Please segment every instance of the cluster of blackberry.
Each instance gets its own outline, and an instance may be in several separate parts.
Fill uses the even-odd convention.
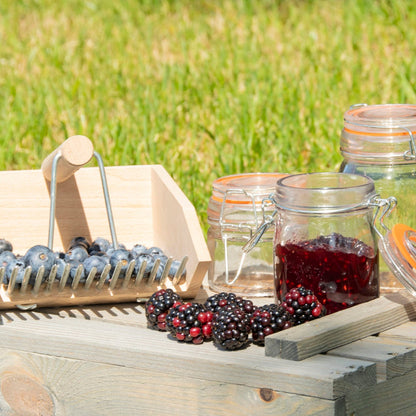
[[[238,296],[233,293],[222,292],[211,296],[203,303],[185,302],[171,289],[162,289],[154,293],[145,304],[146,317],[150,328],[168,332],[178,341],[200,344],[212,339],[215,345],[226,350],[234,350],[243,348],[249,345],[250,341],[258,345],[264,345],[265,337],[272,334],[299,324],[316,319],[326,314],[325,308],[317,299],[313,292],[302,287],[289,290],[281,304],[270,304],[257,307],[252,301]]]

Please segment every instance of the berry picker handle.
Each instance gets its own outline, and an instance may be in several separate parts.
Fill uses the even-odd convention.
[[[79,135],[70,137],[64,142],[53,152],[46,157],[43,162],[41,168],[45,177],[50,183],[50,196],[51,198],[50,207],[48,246],[51,250],[53,246],[54,227],[57,183],[63,182],[68,179],[79,169],[89,162],[94,155],[97,160],[101,178],[109,225],[112,237],[113,245],[116,249],[118,246],[113,217],[104,166],[101,156],[94,150],[92,143],[89,138]]]
[[[86,136],[78,135],[70,137],[66,140],[54,151],[45,158],[41,166],[44,177],[50,182],[52,178],[53,165],[55,157],[59,157],[56,168],[56,182],[58,183],[63,182],[69,178],[79,169],[90,161],[94,154],[94,150],[92,142]]]

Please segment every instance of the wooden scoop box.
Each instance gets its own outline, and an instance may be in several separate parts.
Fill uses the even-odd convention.
[[[105,167],[107,183],[118,242],[125,244],[128,249],[138,243],[148,246],[159,246],[167,255],[180,260],[187,255],[186,279],[173,288],[184,297],[193,297],[198,291],[211,260],[194,207],[164,168],[159,165],[144,166],[127,166]],[[39,244],[48,246],[48,238],[50,203],[50,182],[41,170],[0,171],[0,237],[10,241],[16,254],[24,254],[31,246]],[[90,159],[75,160],[76,168],[70,165],[63,173],[66,179],[57,183],[56,194],[55,227],[52,247],[54,251],[67,250],[72,237],[83,236],[91,241],[97,237],[111,238],[110,231],[100,174],[98,167],[80,167]],[[94,283],[87,290],[80,285],[75,289],[67,287],[60,291],[56,282],[50,287],[42,287],[36,295],[29,287],[23,294],[16,288],[10,293],[4,284],[1,288],[0,308],[8,308],[20,305],[52,306],[133,301],[151,295],[158,287],[157,283],[149,285],[144,281],[136,286],[133,280],[125,287],[119,278],[119,284],[111,290],[107,285],[98,289]],[[173,287],[172,281],[166,278],[166,287]]]

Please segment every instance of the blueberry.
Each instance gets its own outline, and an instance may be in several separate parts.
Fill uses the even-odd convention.
[[[9,262],[6,267],[5,272],[3,279],[3,283],[6,284],[10,281],[13,271],[17,266],[18,270],[18,271],[15,282],[20,285],[23,281],[25,269],[26,268],[24,263],[21,260],[15,259]]]
[[[13,260],[16,260],[16,257],[13,252],[7,250],[0,253],[0,267],[6,267],[9,262]]]
[[[95,275],[101,275],[105,267],[108,263],[105,258],[105,257],[101,256],[93,255],[83,260],[83,264],[85,271],[86,276],[88,276],[92,268],[95,267],[97,271]]]
[[[88,257],[88,253],[86,249],[84,247],[80,246],[75,246],[66,253],[65,260],[68,262],[72,260],[76,260],[80,262],[82,262]]]
[[[108,257],[107,253],[102,251],[99,251],[93,250],[89,252],[90,257],[91,256],[95,256]]]
[[[118,245],[117,249],[111,244],[107,250],[106,251],[106,252],[110,257],[116,250],[121,249],[126,250],[126,246],[124,244],[120,243],[118,243]]]
[[[51,269],[55,262],[55,256],[54,252],[47,247],[42,245],[37,245],[30,248],[23,257],[23,261],[26,267],[31,266],[32,270],[31,277],[36,277],[37,274],[41,266],[44,266],[45,270],[43,275],[44,279],[50,274]]]
[[[144,278],[148,278],[153,268],[155,263],[155,259],[152,255],[148,254],[142,254],[136,258],[136,263],[134,272],[136,276],[139,274],[142,265],[144,261],[146,261],[146,265],[143,276]]]
[[[120,277],[124,277],[127,270],[129,264],[131,260],[131,256],[129,251],[125,249],[116,249],[110,256],[110,263],[112,268],[111,271],[113,273],[117,265],[117,264],[121,262],[122,266],[120,272]]]
[[[157,255],[164,255],[164,253],[162,249],[158,247],[154,246],[146,250],[146,254],[149,254],[154,256]]]
[[[77,246],[81,246],[82,247],[88,251],[90,244],[86,238],[84,237],[76,237],[72,239],[69,245],[69,250]]]
[[[143,254],[146,252],[147,248],[144,246],[140,244],[135,244],[131,250],[131,255],[135,258],[136,258],[142,254]]]
[[[0,239],[0,253],[4,251],[11,251],[12,253],[13,249],[12,244],[8,241],[4,239]]]
[[[90,255],[91,253],[92,252],[106,252],[110,247],[110,243],[107,239],[98,237],[92,243],[89,249]]]
[[[160,259],[160,265],[164,267],[166,264],[168,260],[168,257],[166,255],[162,254],[157,254],[152,256],[156,259],[154,260],[159,259]]]

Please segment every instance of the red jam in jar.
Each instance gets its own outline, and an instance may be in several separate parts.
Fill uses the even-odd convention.
[[[306,287],[313,291],[320,301],[326,308],[328,314],[335,312],[360,303],[374,299],[378,296],[378,271],[377,264],[378,256],[374,249],[356,238],[345,237],[340,234],[334,233],[333,234],[295,243],[289,243],[284,245],[276,244],[275,254],[280,260],[276,267],[276,291],[280,299],[292,288],[302,286]]]
[[[318,173],[291,175],[278,180],[274,197],[276,208],[274,246],[274,271],[275,295],[279,302],[291,288],[303,286],[307,289],[312,290],[319,300],[327,309],[328,314],[377,298],[379,294],[379,281],[378,254],[375,230],[373,226],[374,209],[377,198],[373,180],[365,176],[352,174],[324,172]]]

